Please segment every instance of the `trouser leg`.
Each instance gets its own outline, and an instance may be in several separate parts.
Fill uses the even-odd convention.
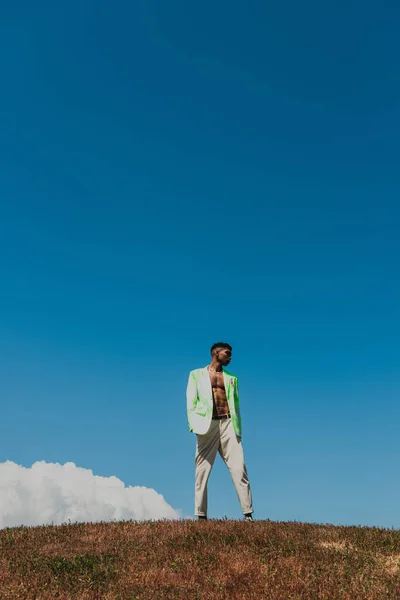
[[[253,512],[251,489],[244,459],[244,454],[241,439],[236,436],[233,426],[232,421],[229,419],[224,421],[220,421],[220,444],[218,449],[220,454],[227,466],[230,472],[238,497],[244,515]]]
[[[195,515],[200,516],[207,516],[207,485],[211,470],[214,463],[219,444],[219,421],[211,421],[210,429],[206,434],[202,435],[197,434],[197,440],[195,462]]]

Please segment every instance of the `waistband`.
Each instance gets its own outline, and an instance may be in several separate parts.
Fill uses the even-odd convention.
[[[231,418],[231,414],[229,413],[225,415],[212,416],[212,420],[219,420]]]

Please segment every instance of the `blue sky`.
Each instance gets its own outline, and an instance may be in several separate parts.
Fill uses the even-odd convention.
[[[192,515],[195,439],[187,430],[185,390],[189,370],[208,364],[210,344],[223,338],[235,347],[231,370],[239,376],[244,429],[243,440],[257,518],[399,527],[399,361],[400,357],[399,208],[400,97],[398,24],[400,9],[396,2],[253,2],[183,3],[73,0],[69,2],[16,2],[4,7],[0,28],[0,195],[0,394],[3,410],[0,425],[0,461],[8,459],[29,467],[36,460],[63,463],[70,460],[103,476],[116,475],[127,484],[154,487],[174,507]],[[217,462],[210,479],[210,517],[240,517],[238,501],[224,464]]]

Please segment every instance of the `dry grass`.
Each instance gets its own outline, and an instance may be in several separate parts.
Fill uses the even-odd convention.
[[[0,600],[67,600],[158,600],[178,599],[193,600],[251,599],[258,600],[400,600],[400,532],[375,528],[326,526],[295,523],[216,521],[201,522],[191,521],[165,522],[129,522],[88,524],[6,529],[0,531]]]

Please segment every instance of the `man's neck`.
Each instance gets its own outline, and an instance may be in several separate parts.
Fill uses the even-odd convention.
[[[212,370],[219,372],[221,372],[223,371],[222,366],[219,362],[213,360],[209,366]]]

